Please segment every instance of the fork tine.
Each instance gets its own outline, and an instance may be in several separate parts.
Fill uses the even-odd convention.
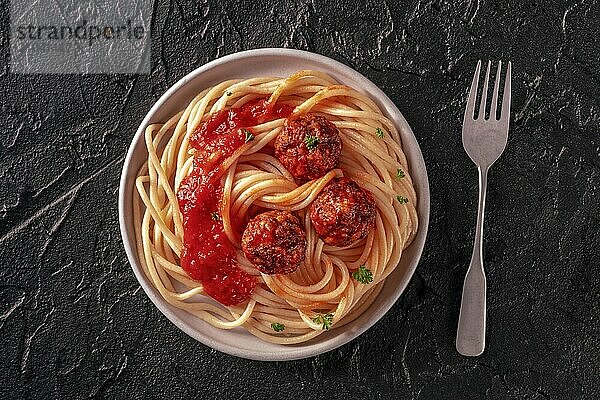
[[[490,120],[497,120],[496,115],[498,96],[499,88],[500,76],[502,63],[503,62],[499,61],[495,80],[492,101],[491,100],[490,116]]]
[[[490,73],[491,61],[488,61],[487,69],[482,94],[479,111],[477,119],[485,119],[486,102],[487,100],[488,87],[489,77]]]
[[[505,80],[505,84],[503,97],[503,101],[500,119],[508,122],[510,119],[511,94],[511,63],[509,60],[507,67],[507,71]]]
[[[480,70],[481,64],[481,60],[479,60],[475,71],[471,87],[469,94],[467,106],[465,110],[464,121],[466,121],[470,118],[472,121],[474,118],[475,103],[477,95],[477,88],[479,80]]]

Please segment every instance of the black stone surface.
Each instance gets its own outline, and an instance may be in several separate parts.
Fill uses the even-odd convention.
[[[151,75],[109,76],[14,75],[9,72],[8,31],[9,11],[6,2],[1,6],[0,101],[0,398],[71,399],[94,397],[116,398],[281,399],[600,399],[600,217],[600,5],[598,1],[541,2],[441,1],[234,2],[181,0],[155,3]],[[402,298],[378,324],[356,340],[330,353],[295,362],[261,363],[228,356],[201,345],[174,327],[150,302],[134,277],[121,244],[118,222],[117,197],[120,170],[128,144],[147,110],[170,85],[195,68],[222,55],[257,47],[292,47],[320,53],[344,62],[373,80],[391,97],[413,127],[428,166],[432,198],[431,222],[426,248],[416,273]],[[462,149],[460,133],[465,101],[475,63],[478,59],[513,60],[513,118],[507,150],[490,172],[485,248],[488,282],[488,345],[483,357],[465,358],[456,353],[454,343],[462,282],[471,254],[476,212],[477,180],[475,168]]]

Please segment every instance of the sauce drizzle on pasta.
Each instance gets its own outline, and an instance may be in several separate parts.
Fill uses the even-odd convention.
[[[255,100],[240,107],[220,111],[210,116],[191,136],[190,145],[195,151],[192,172],[182,182],[177,194],[179,205],[183,218],[184,239],[180,265],[190,277],[201,282],[207,294],[226,306],[237,304],[249,299],[256,284],[256,279],[237,266],[234,247],[225,234],[221,214],[223,190],[221,179],[223,172],[222,166],[224,161],[252,139],[250,127],[289,115],[291,108],[283,105],[268,108],[265,100]],[[239,228],[244,221],[235,221],[234,225]]]

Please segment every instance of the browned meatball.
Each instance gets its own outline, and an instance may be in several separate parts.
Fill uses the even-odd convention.
[[[275,140],[275,155],[294,177],[301,181],[307,181],[321,177],[337,166],[342,147],[341,141],[338,129],[324,117],[312,114],[308,114],[303,116],[293,117],[287,120],[282,131]]]
[[[310,216],[312,222],[319,237],[328,245],[344,247],[366,237],[374,227],[376,214],[375,204],[371,193],[359,187],[357,183],[346,177],[334,178],[322,191],[311,205]]]
[[[299,219],[288,211],[268,211],[260,214],[250,220],[242,236],[242,248],[248,260],[254,264],[260,272],[267,274],[285,274],[294,272],[305,258],[306,240],[305,233]]]

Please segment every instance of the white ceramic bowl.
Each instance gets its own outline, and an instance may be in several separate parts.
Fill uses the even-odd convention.
[[[276,361],[306,358],[332,350],[354,339],[373,325],[389,310],[405,289],[417,265],[425,243],[429,217],[429,190],[427,173],[421,151],[409,125],[391,100],[376,86],[366,78],[346,65],[321,55],[290,49],[259,49],[237,53],[212,61],[188,74],[168,90],[148,112],[134,136],[124,163],[120,184],[119,199],[119,220],[124,247],[135,274],[142,287],[151,300],[168,319],[187,334],[206,345],[223,352],[244,358],[268,361]],[[203,89],[228,79],[262,76],[286,76],[293,72],[304,69],[322,70],[338,81],[365,93],[377,103],[384,114],[395,123],[401,134],[403,148],[409,161],[410,171],[418,196],[419,230],[411,246],[404,252],[399,266],[386,280],[382,290],[374,302],[360,317],[348,324],[325,333],[310,341],[297,345],[287,346],[268,343],[258,339],[241,328],[226,331],[218,329],[168,304],[152,285],[143,272],[136,253],[133,222],[132,201],[136,172],[148,156],[144,143],[144,131],[148,124],[166,121],[170,116],[183,109],[194,96]]]

